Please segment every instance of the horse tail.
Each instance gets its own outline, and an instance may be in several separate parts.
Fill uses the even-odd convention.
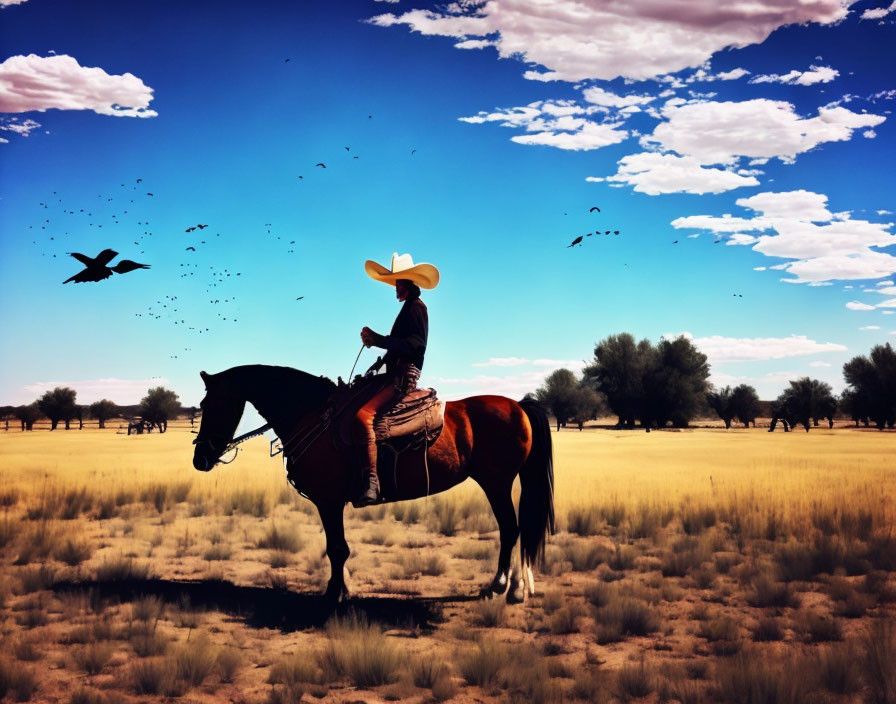
[[[536,402],[528,398],[519,403],[529,419],[532,430],[532,448],[520,471],[521,491],[519,506],[519,518],[521,555],[524,566],[542,563],[547,535],[555,533],[555,523],[553,493],[553,449],[548,418],[544,409]]]

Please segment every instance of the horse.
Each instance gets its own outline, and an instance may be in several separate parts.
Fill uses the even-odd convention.
[[[406,452],[397,457],[395,467],[397,500],[409,500],[448,490],[470,477],[481,486],[498,522],[500,539],[497,572],[480,594],[488,598],[503,595],[509,603],[516,603],[535,593],[532,567],[542,561],[547,535],[554,533],[553,478],[553,452],[548,417],[534,400],[519,401],[496,395],[480,395],[445,403],[443,428],[437,440],[429,448],[425,474],[419,459]],[[279,438],[288,439],[299,424],[319,416],[338,386],[328,378],[288,367],[244,364],[215,374],[199,372],[207,391],[200,405],[202,412],[200,428],[194,442],[193,466],[200,471],[211,471],[228,449],[247,402],[267,421]],[[296,490],[315,504],[324,528],[331,573],[324,595],[329,603],[337,603],[348,597],[344,565],[350,553],[344,534],[343,513],[358,469],[355,448],[348,449],[336,442],[334,422],[299,456],[285,452],[287,477]],[[521,486],[518,519],[511,499],[512,485],[519,474]],[[516,543],[520,542],[519,560],[510,564]]]

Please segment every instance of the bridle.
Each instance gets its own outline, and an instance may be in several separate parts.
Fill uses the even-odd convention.
[[[207,444],[209,448],[217,457],[209,469],[218,464],[231,464],[236,458],[240,449],[238,446],[242,443],[250,439],[261,435],[272,428],[271,424],[267,423],[228,441],[220,441],[223,446],[220,452],[217,447],[217,443],[210,438],[204,438],[199,436],[201,431],[197,431],[197,438],[193,441],[192,445],[200,445]],[[232,450],[234,451],[233,456],[227,460],[222,459],[222,456]]]

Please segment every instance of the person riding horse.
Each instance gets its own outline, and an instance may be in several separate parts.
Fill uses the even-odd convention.
[[[371,278],[395,286],[398,301],[403,302],[389,335],[380,335],[365,325],[360,333],[363,344],[368,348],[373,346],[385,349],[386,353],[367,370],[368,374],[375,373],[385,364],[381,390],[360,409],[356,416],[354,430],[366,487],[355,505],[359,508],[380,502],[380,494],[377,470],[377,450],[374,422],[377,415],[384,412],[416,387],[423,364],[428,334],[428,311],[420,296],[420,288],[434,289],[439,281],[439,270],[429,263],[414,264],[411,255],[393,253],[390,270],[371,260],[365,261],[365,270]]]

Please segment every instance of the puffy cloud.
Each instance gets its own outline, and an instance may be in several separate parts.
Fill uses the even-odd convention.
[[[677,218],[670,223],[676,228],[698,228],[718,233],[759,232],[752,249],[768,256],[797,260],[768,268],[785,270],[795,278],[785,280],[791,283],[817,283],[837,279],[862,279],[879,278],[896,273],[896,257],[876,249],[896,244],[896,235],[889,233],[892,223],[873,223],[865,220],[837,219],[827,208],[827,196],[803,190],[778,193],[761,193],[735,202],[760,214],[751,219],[723,216],[697,215]]]
[[[784,75],[770,74],[756,76],[750,80],[750,83],[777,83],[808,86],[818,83],[826,83],[832,81],[839,75],[839,71],[830,67],[812,65],[808,71],[801,72],[795,69]]]
[[[611,107],[620,108],[645,104],[654,100],[654,96],[644,95],[636,95],[632,94],[625,96],[620,96],[605,90],[599,87],[586,88],[583,92],[583,96],[586,101],[593,104]]]
[[[735,80],[749,74],[750,72],[742,68],[738,67],[730,71],[717,73],[714,78],[718,80]]]
[[[892,298],[884,301],[876,305],[879,308],[896,308],[896,298]]]
[[[806,356],[820,353],[846,351],[847,347],[841,344],[829,342],[820,343],[800,334],[777,338],[739,338],[716,335],[705,337],[695,337],[689,332],[679,333],[690,339],[697,348],[707,356],[711,363],[770,360]],[[666,335],[668,339],[679,335]]]
[[[896,286],[894,286],[892,281],[887,281],[876,284],[879,288],[874,291],[883,295],[896,296]]]
[[[104,378],[74,381],[41,381],[21,387],[25,396],[31,398],[60,386],[73,388],[78,394],[78,402],[82,404],[94,402],[105,398],[121,405],[137,404],[150,388],[158,386],[167,386],[171,382],[166,378],[155,377],[150,379],[132,379]]]
[[[20,123],[18,117],[10,117],[8,118],[0,118],[0,131],[7,131],[16,133],[24,137],[28,137],[32,131],[41,127],[40,123],[28,118]]]
[[[617,174],[605,178],[610,182],[623,183],[633,186],[634,190],[651,195],[666,193],[718,193],[741,187],[758,185],[759,181],[755,177],[741,175],[725,169],[703,167],[694,158],[649,152],[624,156],[618,163]]]
[[[0,8],[5,8],[5,7],[14,5],[21,4],[28,0],[0,0]]]
[[[870,305],[857,301],[851,301],[845,304],[847,309],[861,311],[874,310],[874,306]]]
[[[609,3],[602,0],[559,0],[549,3],[526,0],[468,0],[448,4],[437,11],[416,9],[400,14],[381,14],[368,20],[379,27],[405,26],[420,34],[453,37],[462,40],[492,38],[501,58],[519,57],[525,62],[545,67],[546,71],[529,70],[524,74],[529,79],[574,81],[622,77],[643,80],[699,66],[721,49],[761,43],[778,27],[798,23],[815,22],[829,24],[845,18],[848,9],[838,0],[815,0],[811,2],[781,2],[777,0],[757,0],[747,3],[694,2],[674,5],[653,0],[631,0],[625,3]]]
[[[815,368],[820,368],[829,367],[833,366],[830,363],[818,360],[809,363],[809,366]]]
[[[870,19],[878,19],[882,18],[896,10],[896,0],[887,7],[875,8],[865,10],[859,18],[863,20]]]
[[[644,145],[656,144],[664,150],[693,157],[703,164],[733,164],[741,157],[756,159],[778,158],[791,162],[797,155],[826,142],[849,140],[856,129],[878,125],[886,120],[884,116],[865,113],[855,113],[843,107],[820,108],[816,117],[802,118],[795,112],[793,104],[763,98],[737,102],[720,102],[712,101],[682,104],[666,103],[661,112],[665,120],[656,127],[653,133],[642,138]]]
[[[148,108],[154,90],[145,85],[141,79],[130,73],[111,75],[100,68],[82,67],[74,57],[63,55],[42,57],[31,54],[8,57],[0,66],[0,112],[15,113],[52,109],[75,110],[92,110],[100,114],[133,117],[154,117],[158,113]]]
[[[862,326],[858,328],[859,330],[864,331],[870,331],[881,330],[880,326],[876,325],[868,325],[866,326]]]
[[[572,101],[537,101],[524,106],[498,110],[490,113],[481,110],[477,115],[457,118],[461,121],[476,124],[496,122],[505,127],[524,129],[528,134],[511,137],[511,141],[523,144],[551,146],[567,150],[592,150],[620,142],[630,136],[627,131],[618,129],[620,125],[619,121],[597,122],[582,116],[604,111],[600,106],[581,107]]]

